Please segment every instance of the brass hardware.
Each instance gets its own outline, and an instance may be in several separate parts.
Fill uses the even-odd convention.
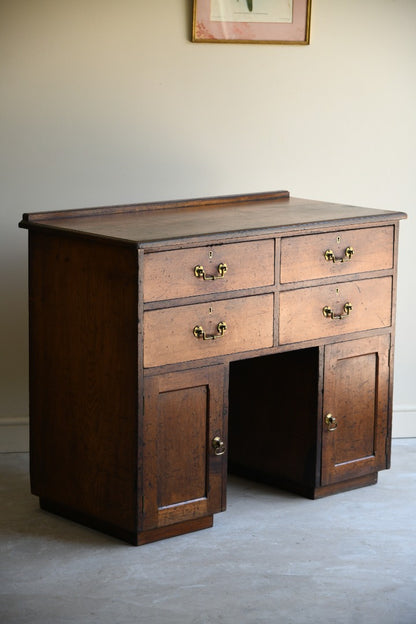
[[[328,429],[328,431],[333,431],[337,428],[338,424],[336,418],[330,413],[328,413],[325,417],[325,424],[327,425]]]
[[[201,326],[194,326],[193,333],[196,338],[201,338],[204,340],[214,340],[218,338],[222,337],[227,329],[227,326],[225,322],[222,321],[217,324],[217,329],[218,335],[212,335],[206,334]]]
[[[219,456],[224,454],[226,449],[225,450],[225,445],[223,441],[220,437],[221,436],[217,436],[213,438],[212,442],[212,446],[214,450],[215,455]]]
[[[323,314],[326,318],[337,319],[342,319],[348,316],[352,310],[353,308],[352,303],[346,302],[343,307],[344,313],[339,314],[335,314],[329,306],[324,306],[323,311],[322,309]]]
[[[351,259],[351,258],[354,253],[354,249],[350,246],[348,246],[345,250],[344,256],[340,258],[335,257],[335,256],[334,252],[330,249],[329,249],[324,252],[324,256],[327,261],[331,261],[334,263],[342,263]]]
[[[201,278],[204,280],[214,280],[223,278],[228,268],[225,263],[220,263],[217,268],[218,275],[206,275],[203,265],[198,265],[194,267],[194,274],[197,278]]]

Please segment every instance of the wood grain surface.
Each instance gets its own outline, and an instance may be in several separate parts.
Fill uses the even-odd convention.
[[[186,361],[196,360],[273,346],[273,294],[262,295],[197,304],[144,312],[144,367],[150,367]],[[194,326],[201,326],[208,335],[214,336],[218,335],[217,326],[219,322],[226,322],[227,328],[222,337],[204,340],[193,335]]]
[[[217,198],[180,202],[169,202],[153,205],[141,204],[130,206],[109,207],[74,211],[47,213],[24,214],[20,227],[56,229],[92,236],[106,237],[139,245],[179,241],[183,244],[186,239],[198,239],[209,236],[221,239],[234,236],[285,231],[293,229],[335,226],[360,222],[387,221],[406,217],[403,213],[297,198],[290,198],[286,195],[268,193],[243,196],[239,198]]]
[[[281,262],[280,279],[281,283],[285,283],[331,277],[336,277],[361,272],[389,269],[393,268],[393,244],[394,230],[393,226],[343,230],[322,234],[287,237],[283,238],[281,244]],[[332,262],[325,259],[326,250],[331,250],[337,259],[344,259],[344,262]],[[348,247],[352,247],[354,252],[350,260],[345,260],[345,251]]]
[[[241,243],[232,243],[144,254],[144,270],[143,289],[145,302],[209,294],[265,286],[274,284],[274,239]],[[203,266],[206,275],[218,277],[214,280],[197,278],[194,270],[196,266]],[[228,266],[223,278],[218,278],[219,273],[218,267],[222,262]]]
[[[322,485],[372,473],[387,467],[388,461],[388,451],[386,442],[391,416],[391,407],[389,407],[389,356],[390,336],[385,335],[330,345],[326,347],[325,354],[323,420],[329,412],[336,418],[337,428],[330,432],[323,421],[322,452]]]
[[[279,313],[279,344],[295,343],[304,340],[341,335],[348,333],[390,326],[392,317],[392,277],[387,277],[343,282],[283,292],[280,294]],[[337,315],[344,314],[344,304],[350,302],[353,308],[349,315],[341,319],[324,317],[323,308],[328,305]]]

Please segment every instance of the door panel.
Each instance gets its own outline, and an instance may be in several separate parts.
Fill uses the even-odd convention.
[[[325,348],[324,383],[321,484],[325,485],[371,473],[387,467],[386,441],[391,414],[389,406],[389,357],[390,335],[384,335],[365,339],[330,345]],[[333,418],[328,420],[328,414]]]
[[[189,371],[170,373],[145,379],[145,402],[143,460],[144,482],[144,528],[153,528],[210,515],[225,508],[225,483],[226,455],[216,455],[211,441],[218,435],[224,441],[226,430],[223,413],[224,369],[221,365]]]
[[[158,508],[167,507],[183,501],[207,498],[206,460],[208,399],[208,389],[206,385],[161,392],[159,397],[157,449],[158,465]]]

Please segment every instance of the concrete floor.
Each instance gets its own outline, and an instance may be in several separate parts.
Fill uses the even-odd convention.
[[[227,512],[215,516],[214,528],[137,548],[42,511],[28,489],[28,454],[0,454],[1,478],[1,546],[0,621],[4,624],[127,624],[134,623],[167,624],[270,624],[416,624],[416,439],[393,441],[392,470],[380,473],[378,485],[315,501],[311,501],[264,486],[233,478],[229,482]]]

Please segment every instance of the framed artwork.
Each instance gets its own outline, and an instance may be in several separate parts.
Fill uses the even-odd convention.
[[[193,11],[193,29],[192,42],[221,43],[258,43],[281,44],[309,44],[310,26],[311,0],[194,0]]]

